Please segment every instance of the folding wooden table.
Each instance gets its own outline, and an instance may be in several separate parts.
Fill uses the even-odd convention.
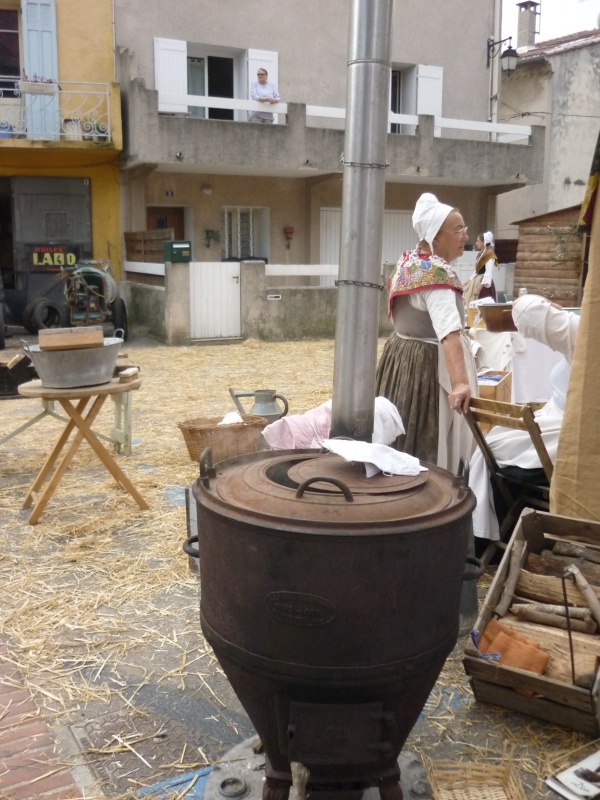
[[[22,508],[30,508],[33,504],[33,510],[28,519],[29,524],[36,524],[83,440],[87,441],[98,457],[120,486],[128,491],[141,509],[147,510],[149,506],[93,431],[92,426],[108,396],[118,395],[138,389],[141,384],[141,377],[122,383],[118,378],[114,378],[107,384],[68,389],[55,389],[44,387],[39,379],[19,385],[18,392],[25,397],[58,402],[67,414],[68,420],[66,426],[31,487]],[[76,431],[67,449],[63,452],[72,431]]]

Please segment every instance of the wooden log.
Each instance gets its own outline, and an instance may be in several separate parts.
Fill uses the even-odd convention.
[[[561,579],[553,576],[539,575],[531,573],[526,570],[521,570],[516,588],[516,592],[519,596],[539,602],[561,604],[564,600]],[[569,605],[585,607],[587,605],[583,596],[576,585],[574,585],[569,581],[566,586],[567,592],[567,601]],[[600,596],[600,590],[597,590],[597,595]]]
[[[571,565],[568,569],[568,572],[573,576],[578,587],[587,602],[595,620],[600,624],[600,602],[584,576],[580,570],[575,565]]]
[[[514,601],[510,609],[513,614],[520,616],[519,611],[526,608],[526,609],[549,614],[557,614],[565,617],[567,613],[565,606],[541,603],[520,603]],[[591,612],[589,608],[569,607],[569,615],[572,619],[585,620],[591,619]]]
[[[528,608],[527,605],[513,605],[510,610],[519,618],[534,623],[559,628],[563,630],[570,630],[590,634],[595,634],[598,630],[598,626],[594,620],[590,619],[585,620],[579,619],[567,619],[567,617],[557,614],[538,611]]]
[[[595,586],[600,587],[600,565],[594,564],[581,558],[577,559],[567,556],[560,556],[553,553],[549,555],[537,554],[533,553],[528,556],[525,568],[530,573],[541,575],[553,576],[558,578],[562,577],[566,570],[571,564],[575,564],[588,581]]]
[[[555,541],[552,553],[556,556],[569,556],[600,564],[600,550],[580,544],[568,541]]]
[[[525,541],[516,539],[513,543],[510,555],[510,563],[508,575],[502,591],[501,597],[495,609],[495,613],[501,617],[505,615],[510,607],[516,586],[518,581],[522,566],[526,558],[527,546]]]

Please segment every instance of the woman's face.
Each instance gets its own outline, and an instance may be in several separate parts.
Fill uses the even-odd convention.
[[[459,211],[453,210],[446,218],[442,226],[433,241],[433,252],[450,262],[461,256],[464,250],[464,246],[468,240],[468,235],[464,220]]]
[[[480,251],[485,247],[484,242],[481,236],[478,236],[475,243],[475,246],[478,251]]]

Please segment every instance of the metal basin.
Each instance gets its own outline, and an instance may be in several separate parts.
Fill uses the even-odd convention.
[[[117,358],[124,339],[116,337],[106,337],[102,347],[83,348],[64,350],[41,350],[39,345],[23,343],[23,351],[32,361],[44,387],[62,389],[66,389],[98,385],[110,382],[112,378]]]

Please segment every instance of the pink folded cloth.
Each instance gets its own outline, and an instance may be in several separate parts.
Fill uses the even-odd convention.
[[[332,401],[328,400],[323,404],[300,415],[288,415],[266,426],[263,431],[263,437],[272,450],[291,449],[319,448],[322,440],[328,438],[331,424],[331,413]]]

